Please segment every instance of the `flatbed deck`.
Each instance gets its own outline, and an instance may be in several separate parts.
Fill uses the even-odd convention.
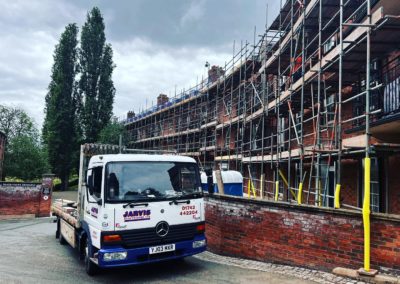
[[[51,208],[51,212],[55,215],[63,219],[71,225],[75,227],[75,228],[79,228],[80,224],[78,218],[77,203],[78,202],[65,199],[56,199],[52,205]]]

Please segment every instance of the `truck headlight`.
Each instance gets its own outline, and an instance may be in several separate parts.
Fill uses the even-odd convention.
[[[103,258],[104,261],[112,261],[123,260],[127,258],[127,252],[114,252],[110,253],[104,253]]]
[[[206,240],[204,239],[205,240],[194,241],[192,246],[194,247],[192,248],[199,248],[205,246],[206,246]]]

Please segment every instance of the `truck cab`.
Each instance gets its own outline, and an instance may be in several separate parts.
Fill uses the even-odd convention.
[[[199,171],[197,164],[193,158],[171,155],[142,154],[106,154],[91,156],[85,171],[81,171],[82,179],[80,183],[77,207],[77,217],[78,221],[75,230],[76,241],[72,240],[71,234],[72,227],[67,220],[61,220],[59,239],[66,239],[71,245],[75,245],[82,252],[88,274],[93,274],[100,268],[106,268],[141,264],[165,260],[182,258],[203,252],[206,248],[204,204]]]

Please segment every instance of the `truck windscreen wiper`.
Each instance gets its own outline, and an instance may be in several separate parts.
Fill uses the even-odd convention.
[[[176,205],[182,203],[190,204],[190,200],[188,199],[189,200],[182,200],[178,201],[178,199],[184,198],[186,199],[186,197],[184,196],[175,196],[171,198],[168,199],[172,200],[168,203],[171,205],[174,204]]]
[[[123,205],[123,208],[125,208],[129,206],[131,208],[135,207],[136,206],[144,206],[146,207],[150,204],[146,203],[137,203],[133,201],[131,202],[126,203],[128,204]]]
[[[200,192],[196,192],[194,193],[190,193],[182,195],[175,196],[171,198],[168,199],[172,200],[169,202],[170,205],[175,204],[175,205],[183,203],[190,204],[190,199],[188,198],[198,198],[202,196]],[[178,201],[179,200],[181,201]]]

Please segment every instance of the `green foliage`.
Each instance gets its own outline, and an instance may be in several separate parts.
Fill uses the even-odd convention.
[[[15,107],[8,107],[0,104],[0,129],[6,136],[8,141],[12,141],[16,137],[23,135],[30,136],[34,136],[38,135],[38,132],[34,125],[32,120],[22,109]]]
[[[112,59],[113,54],[111,46],[106,43],[103,18],[99,9],[95,7],[88,13],[86,22],[82,28],[81,37],[81,45],[78,50],[78,27],[74,24],[68,25],[61,37],[59,43],[55,48],[51,79],[46,97],[45,116],[43,127],[42,136],[48,152],[48,159],[53,172],[61,179],[61,190],[68,188],[68,177],[77,168],[79,156],[79,146],[83,141],[90,142],[96,142],[100,132],[110,121],[115,93],[115,89],[112,79],[112,73],[115,66]]]
[[[69,190],[73,189],[77,189],[78,187],[79,179],[76,177],[72,177],[74,178],[70,178],[68,182],[68,188]],[[53,190],[55,191],[59,191],[63,190],[61,186],[62,186],[61,181],[62,180],[59,180],[56,182],[53,181],[54,188],[53,186]]]
[[[80,67],[81,75],[79,83],[79,93],[83,102],[80,115],[83,126],[83,132],[86,142],[96,142],[99,136],[100,131],[109,123],[112,115],[112,108],[115,94],[115,90],[112,78],[112,73],[115,66],[112,59],[113,54],[111,45],[106,44],[104,20],[99,9],[95,6],[87,16],[87,20],[82,28],[81,37],[81,46],[79,51]]]
[[[4,167],[8,177],[12,177],[26,181],[31,181],[34,179],[40,178],[42,174],[47,172],[48,168],[45,151],[40,146],[33,136],[20,135],[10,139],[5,156]]]
[[[39,143],[39,134],[37,129],[34,124],[33,120],[25,113],[25,111],[19,108],[0,105],[0,130],[6,134],[7,142],[5,152],[3,175],[7,180],[27,180],[31,181],[35,179],[41,178],[42,174],[48,171],[48,167],[45,150]]]
[[[111,121],[100,131],[98,140],[100,143],[107,144],[111,144],[118,145],[119,143],[119,136],[122,135],[122,140],[125,144],[129,141],[127,140],[128,134],[124,126],[116,121]]]
[[[55,48],[51,79],[46,97],[45,118],[43,126],[43,140],[47,147],[48,153],[48,157],[52,170],[62,181],[62,189],[66,189],[69,175],[73,166],[74,156],[78,150],[79,137],[78,135],[77,110],[79,106],[79,97],[76,91],[76,86],[75,77],[77,74],[77,39],[78,29],[75,24],[68,24],[61,36],[59,43]]]

